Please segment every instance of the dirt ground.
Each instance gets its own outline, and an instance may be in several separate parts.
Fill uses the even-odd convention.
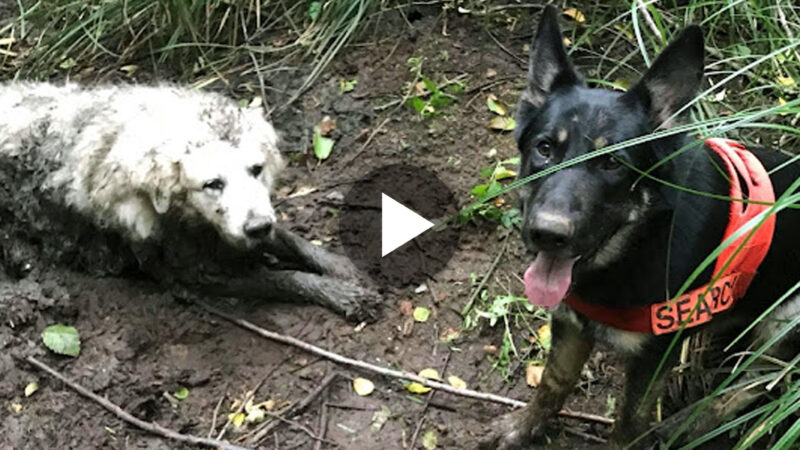
[[[0,280],[0,449],[82,448],[185,448],[131,427],[53,379],[11,356],[31,353],[140,418],[189,434],[208,435],[217,403],[222,402],[215,429],[219,430],[234,400],[261,383],[255,401],[298,402],[331,371],[343,374],[325,393],[327,441],[317,448],[409,448],[415,429],[421,424],[414,448],[422,448],[422,435],[432,430],[438,438],[438,448],[470,448],[486,431],[487,422],[509,408],[437,392],[426,409],[424,395],[409,394],[399,381],[340,366],[289,347],[266,340],[174,298],[147,279],[98,278],[61,269],[37,269],[21,281]],[[406,11],[408,21],[388,16],[382,19],[380,33],[367,32],[358,43],[346,49],[307,94],[273,119],[284,138],[284,150],[291,161],[277,192],[280,216],[293,230],[339,252],[337,204],[330,199],[341,198],[351,182],[378,166],[401,162],[424,166],[438,175],[465,205],[482,167],[516,154],[511,134],[489,131],[486,95],[492,93],[513,106],[524,80],[524,46],[530,38],[535,10],[515,10],[520,21],[514,30],[450,14],[445,25],[439,9],[419,7]],[[484,346],[501,346],[502,327],[483,327],[465,333],[450,345],[439,340],[443,331],[463,325],[460,312],[472,292],[471,274],[484,275],[501,251],[506,230],[496,225],[469,225],[463,228],[460,246],[446,268],[426,283],[429,290],[415,294],[416,285],[387,291],[380,321],[359,327],[320,307],[218,300],[219,308],[259,325],[367,362],[416,372],[429,367],[441,369],[449,357],[445,374],[461,376],[470,388],[525,400],[534,391],[526,384],[524,368],[514,361],[508,382],[494,369]],[[453,107],[434,119],[421,119],[407,106],[376,111],[375,107],[399,98],[412,78],[406,60],[424,56],[424,73],[436,78],[466,75],[466,90]],[[599,349],[567,407],[604,416],[611,397],[620,400],[620,370],[605,349]],[[489,292],[522,294],[521,240],[515,231],[487,287]],[[43,328],[56,322],[74,325],[82,336],[82,352],[78,358],[57,357],[44,349],[39,336]],[[550,433],[550,448],[594,448],[598,445],[574,434],[574,430],[602,437],[609,431],[600,425],[562,418],[564,427]],[[310,149],[312,126],[327,114],[336,120],[340,136],[330,159],[318,165]],[[295,424],[280,424],[257,448],[314,448],[315,441]],[[302,79],[293,71],[270,74],[268,103],[281,104]],[[399,305],[404,300],[432,309],[432,318],[424,323],[408,322]],[[292,420],[318,433],[320,429],[321,398]],[[350,380],[359,375],[373,380],[377,390],[367,398],[355,395]],[[374,414],[386,406],[392,414],[379,431],[372,426]],[[390,118],[362,153],[347,162],[385,117]],[[234,442],[254,428],[248,425],[227,431],[226,438]],[[339,83],[342,78],[359,80],[354,91],[342,95]],[[181,386],[189,388],[189,397],[179,401],[170,396]],[[41,389],[25,398],[25,385],[36,380]],[[309,186],[316,191],[289,199],[290,194]],[[490,26],[504,49],[491,39],[485,28]],[[528,336],[520,329],[516,340],[524,343]]]

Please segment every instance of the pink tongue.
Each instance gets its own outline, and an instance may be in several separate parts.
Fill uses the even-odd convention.
[[[529,301],[534,305],[549,308],[555,307],[566,295],[571,283],[572,268],[577,258],[571,259],[562,259],[540,252],[524,274],[525,293]]]

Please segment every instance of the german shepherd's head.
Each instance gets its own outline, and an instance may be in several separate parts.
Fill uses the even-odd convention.
[[[573,66],[563,46],[556,9],[549,5],[545,10],[531,49],[527,91],[523,93],[518,109],[516,139],[521,155],[520,177],[525,177],[557,164],[623,141],[674,125],[683,114],[681,110],[693,97],[702,80],[704,52],[702,32],[697,26],[688,27],[660,56],[636,85],[625,93],[602,89],[589,88]],[[686,136],[653,141],[585,161],[526,184],[520,191],[523,213],[523,238],[533,261],[525,274],[526,295],[535,304],[548,307],[557,305],[581,274],[609,266],[621,257],[637,229],[645,223],[659,203],[659,192],[633,168],[646,169],[677,148]]]

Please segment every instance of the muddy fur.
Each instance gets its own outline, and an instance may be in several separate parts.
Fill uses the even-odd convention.
[[[371,316],[377,294],[354,283],[356,272],[345,260],[325,252],[273,225],[276,217],[269,198],[273,182],[282,165],[276,132],[259,110],[243,109],[224,96],[172,87],[110,86],[92,88],[35,83],[0,84],[0,210],[0,261],[7,277],[20,279],[41,265],[57,264],[98,275],[116,275],[144,273],[170,285],[203,289],[231,282],[250,289],[215,289],[221,295],[305,300],[323,304],[353,318]],[[307,277],[297,277],[296,270],[308,270]],[[281,255],[284,261],[269,254]]]

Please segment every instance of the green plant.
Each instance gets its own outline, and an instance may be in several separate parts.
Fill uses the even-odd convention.
[[[465,88],[465,84],[458,79],[452,80],[445,79],[440,83],[436,83],[422,73],[423,58],[413,57],[408,60],[408,64],[411,72],[415,75],[415,80],[407,91],[414,93],[405,102],[421,116],[426,118],[435,116],[443,112],[444,108],[453,104],[457,99],[457,95],[462,93]]]
[[[474,186],[470,192],[477,199],[477,206],[473,208],[464,208],[459,214],[459,221],[463,224],[480,219],[498,222],[506,228],[519,228],[521,223],[521,214],[518,208],[510,207],[499,195],[504,187],[501,181],[515,179],[516,173],[510,168],[519,165],[519,158],[515,157],[497,162],[492,166],[485,167],[480,170],[480,177],[488,181]]]

